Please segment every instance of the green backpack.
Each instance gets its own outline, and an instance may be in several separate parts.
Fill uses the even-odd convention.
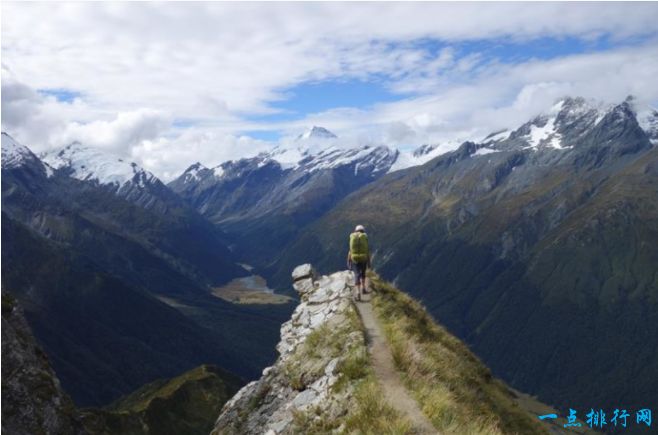
[[[368,261],[369,257],[369,252],[368,239],[366,234],[361,232],[355,232],[350,235],[350,248],[351,258],[353,262],[358,263],[363,263]]]

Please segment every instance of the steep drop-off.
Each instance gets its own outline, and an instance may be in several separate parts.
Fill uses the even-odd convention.
[[[437,158],[420,167],[392,173],[353,193],[293,241],[267,276],[276,288],[285,286],[286,270],[309,258],[323,273],[344,266],[347,236],[357,222],[367,227],[374,251],[374,268],[420,301],[453,333],[469,344],[494,372],[513,386],[563,408],[615,407],[621,402],[640,409],[654,400],[658,382],[658,272],[658,150],[637,120],[629,101],[600,112],[588,108],[583,100],[565,100],[548,116],[539,118],[508,134],[506,139],[481,143],[465,143],[457,150]],[[541,129],[543,136],[532,135]]]
[[[224,407],[217,420],[213,434],[371,433],[478,433],[485,434],[516,433],[545,433],[550,427],[541,424],[536,415],[522,407],[518,395],[492,376],[490,371],[457,339],[432,321],[429,315],[405,295],[374,277],[372,302],[376,316],[368,320],[365,327],[352,300],[351,273],[344,271],[319,278],[308,264],[296,268],[293,273],[294,286],[301,296],[301,303],[281,330],[281,340],[277,346],[280,356],[274,365],[264,370],[262,377],[241,389]],[[376,352],[387,352],[396,369],[390,367],[386,376],[382,375],[380,355]],[[391,383],[405,390],[394,398],[389,395]],[[378,337],[372,335],[372,321],[386,332]],[[402,322],[400,313],[409,316],[408,324],[398,329],[396,322]],[[406,406],[400,406],[395,399],[411,396]],[[529,399],[536,409],[551,409]],[[379,351],[372,343],[382,339]],[[551,428],[558,433],[559,425]]]
[[[103,406],[155,379],[172,377],[203,364],[213,364],[252,379],[275,357],[273,350],[279,326],[291,311],[290,305],[252,306],[231,304],[211,294],[212,288],[248,272],[236,264],[219,231],[159,181],[134,165],[75,146],[66,148],[66,163],[54,169],[8,135],[2,133],[2,284],[21,304],[36,338],[48,356],[65,390],[79,406]],[[106,183],[102,171],[112,181],[125,166],[129,172],[122,184]]]
[[[14,298],[2,292],[2,433],[14,435],[30,435],[39,434],[54,435],[58,434],[79,435],[86,434],[73,403],[69,396],[62,390],[58,379],[53,371],[45,354],[37,344],[23,315],[23,311]]]

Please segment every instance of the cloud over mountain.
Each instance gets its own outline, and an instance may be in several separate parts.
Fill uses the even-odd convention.
[[[268,135],[295,136],[310,125],[324,125],[346,140],[415,146],[428,142],[461,139],[517,124],[563,95],[581,95],[613,102],[631,93],[648,105],[658,102],[658,58],[655,4],[585,4],[563,3],[513,4],[298,4],[197,4],[101,3],[13,4],[3,7],[3,128],[41,151],[74,140],[109,148],[133,158],[163,178],[170,178],[202,156],[211,163],[255,153],[268,147],[261,139]],[[343,96],[355,89],[367,95],[357,103],[337,100],[318,110],[309,100],[328,100],[331,95]],[[307,85],[324,85],[322,94],[311,97],[304,93]],[[298,108],[288,104],[297,97],[301,102]]]

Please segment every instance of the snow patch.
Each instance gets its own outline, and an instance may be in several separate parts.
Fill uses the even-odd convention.
[[[551,116],[543,127],[539,127],[533,124],[530,128],[530,133],[526,137],[530,148],[537,148],[540,143],[545,140],[550,136],[555,133],[555,118]]]
[[[267,158],[277,161],[283,170],[297,168],[300,161],[309,154],[309,149],[301,146],[285,148],[279,146],[269,153],[264,153],[262,158]]]
[[[379,147],[363,146],[365,147],[354,149],[342,149],[335,147],[331,147],[321,152],[307,161],[301,162],[301,167],[310,172],[313,172],[324,169],[331,169],[352,164],[356,162],[355,175],[358,174],[359,166],[365,166],[369,164],[375,171],[382,169],[381,164],[390,154],[390,150],[385,147]]]
[[[213,175],[217,178],[222,178],[225,173],[225,171],[221,164],[220,165],[212,169],[213,173]]]
[[[411,152],[404,152],[400,151],[396,160],[389,170],[389,173],[409,168],[410,167],[422,165],[441,155],[458,148],[458,146],[464,141],[451,141],[432,146],[431,147],[431,151],[425,151],[429,148],[426,144]],[[418,152],[422,149],[425,152]]]
[[[202,165],[199,162],[191,167],[186,171],[184,179],[184,183],[187,183],[195,181],[199,181],[200,179],[199,174],[198,176],[199,171],[207,169],[207,168]]]
[[[472,155],[484,155],[498,152],[500,151],[489,148],[483,147],[485,148],[480,148]]]
[[[562,141],[561,143],[562,138],[560,134],[556,133],[557,134],[554,134],[550,141],[548,143],[549,146],[555,149],[563,149],[572,148],[569,146],[562,146]]]

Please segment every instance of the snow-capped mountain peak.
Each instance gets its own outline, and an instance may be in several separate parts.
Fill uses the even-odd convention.
[[[307,130],[303,133],[298,136],[297,140],[320,139],[336,139],[337,137],[335,134],[323,127],[315,126]]]
[[[27,147],[19,143],[12,137],[8,134],[2,131],[1,149],[2,169],[15,169],[24,166],[29,166],[43,173],[49,178],[53,173],[53,170],[49,165],[42,161]]]
[[[557,102],[545,112],[513,131],[488,136],[483,142],[496,149],[518,148],[532,150],[541,150],[546,149],[563,150],[571,148],[578,139],[598,124],[611,109],[591,100],[587,100],[581,97],[574,98],[566,97]]]
[[[1,147],[2,169],[12,169],[23,165],[27,161],[36,158],[36,157],[27,147],[16,142],[11,136],[4,132],[2,132]]]
[[[66,169],[71,177],[86,181],[95,181],[99,184],[121,186],[131,182],[142,187],[146,184],[156,182],[157,178],[151,173],[145,170],[135,163],[126,161],[96,148],[84,146],[78,142],[74,142],[61,150],[45,154],[42,159],[55,169]]]
[[[200,180],[203,177],[199,174],[209,170],[209,169],[199,162],[197,162],[189,167],[182,175],[182,179],[183,183],[192,183]]]

